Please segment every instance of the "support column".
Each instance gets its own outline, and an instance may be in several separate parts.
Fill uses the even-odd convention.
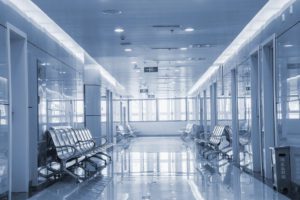
[[[203,93],[203,102],[204,100],[203,105],[203,109],[204,107],[203,112],[203,120],[204,132],[206,136],[208,134],[207,119],[207,99],[206,90],[204,90]]]
[[[203,98],[199,93],[199,120],[200,126],[204,126],[204,107],[203,109],[204,105],[203,107],[204,102]]]
[[[236,69],[232,69],[234,70],[231,70],[231,86],[232,92],[231,96],[232,106],[232,139],[233,157],[233,161],[235,164],[239,164],[240,163],[239,154],[239,143],[238,124],[238,115],[237,92],[237,80],[236,73],[237,75]]]
[[[85,122],[85,127],[89,129],[92,133],[93,137],[97,139],[96,141],[100,144],[101,139],[101,85],[91,84],[85,84],[84,87],[84,94]]]
[[[217,124],[217,114],[216,109],[217,111],[216,106],[217,106],[216,101],[217,103],[216,99],[217,97],[216,92],[217,84],[216,82],[214,83],[210,86],[211,102],[211,122],[210,131],[212,132],[214,128]]]
[[[110,134],[111,132],[110,137],[110,142],[114,143],[113,142],[114,136],[113,126],[114,128],[113,115],[113,95],[111,91],[110,93],[110,123],[111,121],[110,126]]]
[[[109,143],[110,141],[110,134],[111,136],[110,127],[110,107],[109,103],[110,105],[110,99],[109,101],[110,91],[108,90],[106,90],[106,96],[105,94],[106,98],[106,138]]]
[[[258,94],[259,96],[258,75],[258,54],[256,54],[251,56],[251,130],[251,142],[253,154],[253,171],[258,173],[261,169],[261,159],[262,159],[260,155],[260,141],[259,120],[259,101]]]

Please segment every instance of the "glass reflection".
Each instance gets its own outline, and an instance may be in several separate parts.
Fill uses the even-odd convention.
[[[251,67],[249,63],[250,60],[248,59],[238,66],[237,84],[238,90],[237,94],[238,98],[238,121],[239,135],[240,157],[240,166],[246,169],[252,170],[253,160],[252,148],[251,141],[251,86]]]
[[[7,198],[8,192],[8,153],[9,145],[8,147],[9,135],[9,126],[8,122],[9,118],[8,109],[9,111],[8,82],[8,64],[7,60],[6,30],[2,27],[0,27],[0,198]]]
[[[47,166],[54,163],[49,163],[51,156],[47,148],[48,143],[47,139],[46,130],[51,127],[56,126],[63,126],[80,127],[84,126],[84,119],[83,82],[81,73],[80,73],[72,68],[63,65],[57,61],[48,62],[44,62],[37,60],[38,88],[38,121],[39,127],[38,138],[38,183],[40,183],[54,179],[51,172],[47,170]]]
[[[277,93],[276,95],[277,121],[278,145],[294,145],[299,146],[299,140],[300,132],[299,134],[300,125],[299,121],[300,117],[300,40],[299,36],[300,26],[298,23],[282,35],[277,39],[277,45],[276,68],[276,79],[277,87],[276,89]]]

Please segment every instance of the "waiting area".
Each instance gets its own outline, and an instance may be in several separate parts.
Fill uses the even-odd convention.
[[[122,148],[122,145],[115,148],[111,155],[112,155],[115,164],[109,166],[103,172],[103,176],[88,181],[84,184],[79,185],[67,179],[61,181],[32,197],[31,200],[46,199],[74,199],[78,200],[95,199],[110,199],[114,200],[123,199],[193,199],[197,200],[202,199],[276,199],[289,199],[281,194],[276,192],[271,188],[247,173],[243,172],[238,168],[228,163],[213,170],[199,159],[195,158],[197,154],[195,145],[190,146],[177,137],[148,137],[144,138],[134,138],[131,142],[129,149]]]
[[[148,200],[269,200],[300,199],[300,0],[85,0],[0,0],[0,200]]]

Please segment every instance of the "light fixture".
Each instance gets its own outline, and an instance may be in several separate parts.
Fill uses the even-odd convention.
[[[123,33],[124,31],[124,29],[119,27],[117,28],[116,28],[113,30],[117,33]]]
[[[232,42],[222,53],[208,69],[198,80],[190,90],[189,89],[188,95],[190,96],[197,92],[200,87],[207,82],[213,74],[217,71],[218,67],[217,66],[224,65],[234,56],[249,42],[255,37],[272,21],[281,14],[281,13],[295,2],[295,0],[269,0],[265,5],[252,19]]]
[[[295,46],[291,44],[286,44],[282,46],[286,47],[284,48],[289,48]]]
[[[132,61],[132,62],[130,63],[134,65],[138,63],[136,61]]]
[[[123,50],[126,52],[131,52],[133,50],[131,48],[127,48]]]
[[[194,28],[190,27],[188,27],[183,30],[186,32],[193,32],[194,30]]]
[[[22,16],[35,26],[54,40],[69,52],[82,62],[84,62],[84,55],[85,51],[83,50],[81,46],[76,43],[73,38],[72,38],[59,26],[46,14],[35,4],[31,1],[27,0],[17,1],[19,0],[8,0],[3,2],[7,4],[15,10]]]
[[[106,10],[102,10],[102,13],[108,15],[118,15],[122,14],[122,11],[120,10],[112,9],[108,9]]]
[[[189,48],[185,47],[181,47],[180,49],[181,51],[185,51]]]

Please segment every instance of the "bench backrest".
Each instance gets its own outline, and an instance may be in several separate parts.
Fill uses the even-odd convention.
[[[116,128],[116,130],[119,134],[124,135],[126,134],[126,131],[123,125],[117,125]]]
[[[222,139],[222,136],[224,136],[226,131],[226,126],[217,126],[219,125],[215,126],[213,131],[209,139],[209,143],[212,145],[217,146],[221,143]]]
[[[57,153],[57,156],[61,159],[65,159],[75,154],[75,152],[81,152],[88,151],[94,148],[95,144],[95,143],[89,130],[84,128],[80,129],[64,128],[50,128],[48,131],[50,136],[52,140]]]
[[[185,132],[188,133],[192,133],[193,129],[193,124],[189,123],[186,125]]]
[[[127,124],[126,126],[128,131],[130,134],[134,134],[135,131],[133,129],[130,124]]]

